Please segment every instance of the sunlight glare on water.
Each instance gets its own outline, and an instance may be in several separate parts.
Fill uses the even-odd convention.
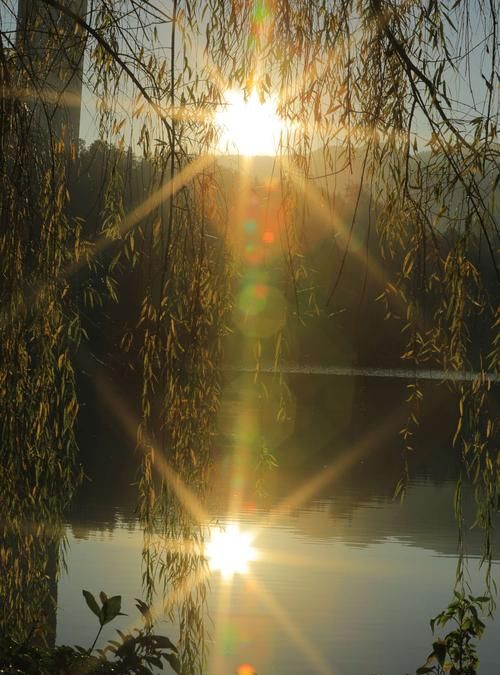
[[[210,539],[206,545],[205,550],[211,571],[219,571],[223,579],[228,580],[232,578],[234,574],[246,575],[249,571],[249,563],[258,558],[258,553],[253,544],[254,537],[253,533],[241,531],[238,523],[229,523],[223,528],[213,530]]]

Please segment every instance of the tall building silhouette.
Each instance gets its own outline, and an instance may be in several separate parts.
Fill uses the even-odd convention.
[[[79,136],[85,35],[74,16],[84,18],[87,10],[87,0],[61,0],[62,9],[56,9],[39,0],[19,0],[17,23],[16,51],[20,60],[19,71],[22,81],[18,85],[27,89],[29,104],[33,111],[32,122],[49,135],[52,142],[69,146],[77,141]]]

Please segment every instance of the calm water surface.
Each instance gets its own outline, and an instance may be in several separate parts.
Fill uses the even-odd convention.
[[[405,383],[400,380],[295,375],[289,379],[288,421],[276,426],[274,384],[271,376],[256,390],[251,373],[229,376],[219,422],[218,453],[207,511],[212,525],[238,523],[241,531],[251,534],[255,554],[244,573],[227,578],[215,569],[210,575],[206,606],[207,672],[213,675],[232,675],[242,663],[250,663],[260,675],[313,675],[327,673],[342,675],[402,675],[415,672],[431,650],[429,619],[449,603],[453,590],[457,558],[457,532],[452,507],[457,464],[449,439],[453,430],[452,401],[444,385],[428,384],[422,424],[410,462],[412,479],[404,503],[391,499],[402,466],[398,431],[407,411],[402,403]],[[112,638],[116,627],[126,627],[137,616],[133,598],[145,597],[142,583],[144,535],[134,516],[134,497],[129,460],[124,455],[123,470],[109,473],[96,435],[94,450],[90,438],[87,469],[94,481],[85,485],[67,522],[67,570],[58,581],[57,643],[91,644],[95,633],[95,619],[84,605],[81,588],[122,595],[126,617],[106,628],[103,639]],[[467,533],[469,580],[475,594],[484,592],[484,572],[479,569],[482,535],[474,530]],[[483,674],[492,675],[499,670],[498,624],[489,621],[480,650]],[[267,495],[255,492],[255,459],[262,445],[274,451],[281,466],[263,482]],[[179,627],[165,618],[159,629],[175,640]]]

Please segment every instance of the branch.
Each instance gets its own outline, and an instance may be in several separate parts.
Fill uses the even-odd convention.
[[[409,76],[414,75],[427,87],[432,97],[433,102],[438,113],[444,123],[448,128],[460,141],[467,148],[472,151],[474,150],[473,146],[466,140],[452,122],[444,110],[438,98],[438,90],[430,78],[411,60],[403,46],[394,35],[389,27],[388,22],[383,16],[381,4],[381,0],[372,0],[372,4],[374,8],[381,31],[386,35],[393,49],[401,60],[406,71]]]
[[[64,14],[70,18],[75,22],[97,41],[102,48],[109,54],[128,76],[145,99],[158,115],[160,119],[165,125],[170,133],[171,128],[166,119],[164,113],[159,105],[152,99],[147,90],[141,83],[137,77],[115,49],[103,38],[101,34],[79,15],[57,0],[42,0],[45,4],[50,6]]]

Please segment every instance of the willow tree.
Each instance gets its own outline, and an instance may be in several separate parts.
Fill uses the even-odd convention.
[[[142,402],[143,420],[129,421],[116,397],[108,397],[108,404],[134,438],[138,432],[144,467],[140,508],[148,529],[164,500],[165,476],[153,477],[153,454],[168,446],[170,464],[190,478],[191,489],[202,488],[207,462],[207,440],[212,435],[218,383],[216,365],[226,294],[226,257],[222,238],[206,238],[206,204],[202,196],[211,190],[211,175],[188,169],[196,139],[189,136],[193,124],[172,121],[161,109],[177,102],[175,66],[150,57],[159,25],[172,25],[167,15],[146,4],[116,6],[102,5],[86,13],[84,3],[21,3],[19,18],[14,3],[2,3],[1,60],[2,187],[1,210],[2,297],[1,398],[2,436],[2,522],[5,527],[2,548],[2,595],[6,600],[2,626],[23,636],[39,623],[48,598],[47,575],[55,573],[40,543],[41,529],[57,545],[62,535],[61,519],[79,478],[75,431],[78,409],[75,378],[75,359],[86,355],[79,312],[100,302],[100,288],[81,281],[83,268],[104,273],[107,291],[115,297],[114,274],[120,265],[141,266],[144,296],[134,333],[124,335],[124,350],[134,342],[142,358],[143,378]],[[111,150],[98,231],[89,238],[82,218],[72,218],[70,188],[78,158],[70,127],[83,85],[95,95],[97,129]],[[124,116],[140,122],[127,125],[152,169],[145,200],[125,215],[125,177],[119,172],[119,156],[125,154]],[[181,640],[184,658],[190,658],[191,613]],[[186,613],[195,602],[188,596],[179,610]],[[190,524],[180,518],[175,536]],[[173,516],[169,507],[166,528],[174,528]],[[25,561],[19,566],[19,549]],[[177,574],[172,562],[169,575]]]
[[[455,446],[462,459],[463,472],[475,485],[479,522],[487,531],[498,502],[498,429],[489,408],[491,381],[498,376],[500,341],[498,337],[498,218],[499,146],[497,142],[498,106],[498,4],[490,0],[452,3],[375,0],[189,0],[76,3],[60,0],[26,3],[35,13],[21,40],[17,28],[16,3],[2,0],[0,42],[1,174],[2,335],[0,373],[2,436],[2,482],[38,508],[40,494],[55,481],[69,487],[57,509],[62,509],[75,485],[77,403],[73,359],[82,342],[78,280],[82,268],[102,269],[110,293],[120,295],[113,278],[119,267],[141,267],[143,299],[137,324],[123,335],[123,345],[141,354],[142,418],[134,422],[114,397],[110,407],[137,437],[142,454],[141,511],[149,524],[159,512],[165,524],[165,492],[182,479],[201,492],[205,484],[220,387],[217,369],[230,300],[232,260],[228,217],[213,155],[217,136],[213,115],[228,88],[277,97],[279,113],[290,132],[282,138],[277,169],[287,208],[281,234],[284,261],[296,297],[308,287],[301,247],[310,218],[319,216],[336,237],[339,253],[332,265],[326,312],[333,301],[356,235],[361,190],[369,189],[379,241],[387,260],[401,261],[395,276],[367,254],[360,256],[383,281],[387,313],[398,316],[409,342],[402,357],[455,374],[458,417]],[[75,90],[48,76],[69,38],[76,57],[65,83],[81,78],[86,105],[94,107],[95,132],[113,148],[113,157],[127,154],[129,146],[153,165],[142,204],[126,210],[127,183],[115,160],[109,162],[99,231],[86,237],[81,218],[71,219],[68,179],[77,156],[57,111],[74,103]],[[350,223],[341,225],[334,216],[332,200],[344,173],[358,176]],[[478,355],[471,334],[471,319],[480,313],[489,326],[488,341]],[[29,30],[44,34],[44,48],[31,59]],[[415,406],[423,395],[416,381],[409,390]],[[99,303],[97,290],[87,286],[85,302]],[[412,410],[404,436],[409,450],[414,416]]]
[[[387,317],[397,317],[408,342],[400,357],[418,367],[442,368],[457,396],[457,423],[453,446],[462,459],[463,474],[457,488],[456,512],[460,519],[462,478],[472,481],[477,506],[477,523],[486,530],[485,558],[491,555],[489,532],[493,512],[497,509],[499,480],[498,433],[491,390],[499,369],[498,303],[499,267],[499,161],[498,126],[499,104],[498,2],[395,2],[378,0],[325,2],[277,1],[210,3],[205,29],[209,66],[228,87],[257,88],[262,96],[277,95],[280,113],[288,123],[289,133],[283,138],[280,174],[294,188],[298,207],[286,223],[285,256],[295,285],[309,286],[301,260],[301,237],[314,216],[326,221],[337,238],[339,254],[331,268],[331,283],[325,302],[327,308],[333,303],[348,257],[360,230],[359,204],[364,189],[369,193],[378,239],[386,264],[371,258],[368,246],[361,252],[360,275],[366,265],[386,286],[378,300],[385,304]],[[342,175],[356,173],[350,223],[339,223],[332,206],[335,190],[345,190]],[[406,452],[410,451],[422,393],[418,380],[409,385],[410,413],[402,434]],[[475,342],[474,327],[479,319],[486,327],[480,346]],[[397,491],[404,492],[408,477],[407,462]]]

